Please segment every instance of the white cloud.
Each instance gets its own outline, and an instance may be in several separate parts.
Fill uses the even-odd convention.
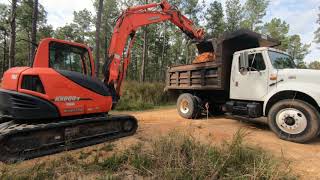
[[[48,24],[50,24],[55,28],[63,26],[68,23],[71,23],[73,19],[73,11],[77,11],[85,9],[85,8],[92,12],[94,16],[94,9],[93,4],[94,0],[39,0],[39,3],[44,6],[45,9],[48,13],[48,17],[47,15],[48,20]],[[0,4],[1,3],[9,4],[9,0],[0,0]]]
[[[40,0],[40,2],[45,8],[48,13],[48,23],[52,25],[55,28],[62,26],[73,21],[73,11],[78,11],[86,8],[87,9],[94,13],[93,1],[89,0]]]

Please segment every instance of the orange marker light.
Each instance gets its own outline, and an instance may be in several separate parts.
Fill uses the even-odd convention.
[[[273,74],[270,76],[270,80],[275,81],[273,80],[277,80],[277,75]]]

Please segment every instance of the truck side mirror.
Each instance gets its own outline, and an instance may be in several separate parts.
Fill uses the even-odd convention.
[[[244,52],[240,54],[240,64],[239,62],[240,68],[239,66],[240,69],[245,68],[247,69],[249,67],[248,56],[248,52]]]

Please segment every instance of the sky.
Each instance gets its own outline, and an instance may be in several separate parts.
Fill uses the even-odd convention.
[[[320,0],[270,0],[270,4],[267,10],[267,14],[265,18],[264,17],[264,22],[268,22],[273,18],[280,18],[286,21],[290,26],[290,34],[298,34],[301,36],[303,43],[311,44],[310,53],[304,60],[308,62],[316,60],[320,60],[320,44],[316,45],[313,41],[314,37],[314,33],[317,28],[316,19],[317,21],[317,15],[320,11],[318,8],[320,5]],[[86,8],[91,11],[95,15],[93,4],[93,0],[38,0],[45,8],[48,13],[48,24],[50,24],[55,28],[62,26],[73,21],[73,11],[78,11]],[[10,0],[0,0],[0,3],[8,3]],[[214,0],[205,0],[208,4]],[[224,4],[225,0],[217,0]],[[239,0],[244,4],[245,0]]]

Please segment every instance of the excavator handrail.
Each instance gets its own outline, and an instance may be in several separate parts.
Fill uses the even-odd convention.
[[[108,61],[103,68],[105,77],[104,81],[106,85],[113,89],[113,98],[115,102],[119,99],[122,82],[124,80],[127,69],[130,62],[130,52],[134,42],[135,34],[136,30],[140,27],[161,22],[170,21],[177,26],[189,37],[196,40],[200,41],[204,39],[205,31],[201,28],[197,28],[192,21],[185,16],[181,14],[181,12],[168,3],[167,0],[163,0],[162,2],[158,3],[154,3],[132,7],[129,8],[122,13],[117,20],[116,23],[109,46],[108,53]],[[129,36],[132,37],[126,53],[126,55],[124,58],[123,56]],[[160,6],[161,10],[150,10],[151,8],[155,8]]]

